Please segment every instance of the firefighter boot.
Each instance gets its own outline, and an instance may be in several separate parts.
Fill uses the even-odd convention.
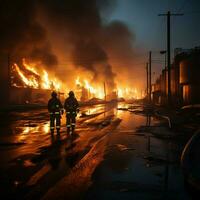
[[[67,134],[70,134],[70,127],[67,127]]]
[[[72,125],[72,135],[76,134],[75,133],[75,127],[76,126]]]
[[[54,129],[51,129],[50,131],[51,135],[54,135]]]
[[[57,129],[57,135],[61,134],[60,133],[60,129],[58,127]]]

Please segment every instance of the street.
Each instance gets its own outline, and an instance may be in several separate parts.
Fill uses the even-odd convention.
[[[68,136],[66,132],[65,121],[65,114],[62,118],[62,123],[61,134],[52,136],[49,131],[49,116],[47,110],[43,109],[23,112],[13,112],[1,114],[0,127],[0,155],[1,159],[0,166],[1,193],[2,199],[103,199],[186,199],[190,199],[184,186],[183,176],[180,167],[180,156],[184,146],[184,141],[180,141],[172,138],[174,134],[168,127],[166,120],[144,112],[143,106],[138,104],[116,103],[108,103],[110,104],[82,107],[78,115],[76,133],[74,136]]]

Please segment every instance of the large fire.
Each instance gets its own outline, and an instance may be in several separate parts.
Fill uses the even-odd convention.
[[[63,82],[53,75],[37,65],[36,63],[31,63],[24,59],[23,58],[21,66],[16,63],[12,64],[12,77],[16,78],[12,81],[12,85],[16,87],[32,88],[37,89],[44,89],[60,91],[66,93],[66,84],[64,88]],[[82,74],[76,78],[74,82],[74,88],[70,88],[74,90],[78,99],[85,101],[94,98],[105,99],[109,100],[113,98],[137,99],[144,97],[136,88],[131,88],[120,86],[113,91],[106,91],[106,83],[91,83],[90,79],[85,78],[84,74]]]
[[[93,98],[95,97],[100,99],[104,99],[105,97],[105,95],[104,88],[99,87],[95,87],[91,85],[87,79],[81,80],[80,79],[78,76],[76,80],[75,79],[76,90],[78,93],[82,93],[84,90],[84,88],[87,93],[88,98]]]
[[[43,70],[39,70],[36,68],[38,67],[33,64],[28,63],[24,58],[22,61],[22,65],[20,68],[18,64],[14,63],[12,67],[12,74],[13,72],[15,76],[16,74],[21,81],[20,85],[18,82],[18,84],[14,82],[13,85],[13,86],[20,87],[28,87],[38,89],[43,89],[60,90],[61,86],[61,82],[53,76],[50,76],[46,70],[42,69]]]
[[[106,94],[106,88],[104,88],[104,84],[101,85],[101,87],[96,86],[96,87],[90,84],[88,80],[85,79],[81,80],[80,81],[80,77],[77,77],[76,81],[75,79],[76,89],[77,93],[78,93],[82,92],[83,88],[86,89],[88,97],[91,98],[96,97],[102,99],[104,99]],[[139,99],[144,97],[144,95],[139,92],[138,91],[136,88],[120,87],[119,87],[112,92],[113,94],[111,98],[113,97],[113,98],[117,97],[115,98],[135,99]],[[106,84],[105,85],[106,87]]]
[[[135,88],[120,87],[120,89],[119,87],[117,91],[118,93],[118,97],[121,98],[131,99],[132,98],[137,99],[141,99],[143,96],[143,94],[142,94]]]

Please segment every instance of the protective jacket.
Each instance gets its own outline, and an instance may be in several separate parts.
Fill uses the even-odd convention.
[[[50,114],[53,113],[60,112],[63,107],[61,101],[56,97],[54,97],[50,99],[48,103],[48,110]]]
[[[60,129],[61,122],[60,118],[61,120],[61,114],[63,107],[61,102],[57,97],[53,97],[49,100],[48,105],[48,110],[50,114],[50,127],[52,134],[54,131],[55,123],[56,121],[56,125],[57,133],[59,133]]]
[[[65,111],[66,109],[66,120],[67,132],[70,133],[70,128],[73,134],[73,131],[74,133],[76,122],[76,118],[79,105],[77,99],[73,96],[69,96],[65,101],[64,106]]]
[[[74,97],[68,97],[65,101],[64,106],[64,108],[68,114],[68,111],[70,113],[77,112],[77,110],[79,106],[77,99]]]

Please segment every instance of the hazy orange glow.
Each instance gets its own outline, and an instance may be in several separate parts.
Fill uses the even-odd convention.
[[[119,98],[132,99],[132,98],[136,99],[140,99],[144,97],[144,94],[141,94],[141,92],[139,92],[137,88],[131,88],[123,87],[119,87],[117,90],[118,96]]]

